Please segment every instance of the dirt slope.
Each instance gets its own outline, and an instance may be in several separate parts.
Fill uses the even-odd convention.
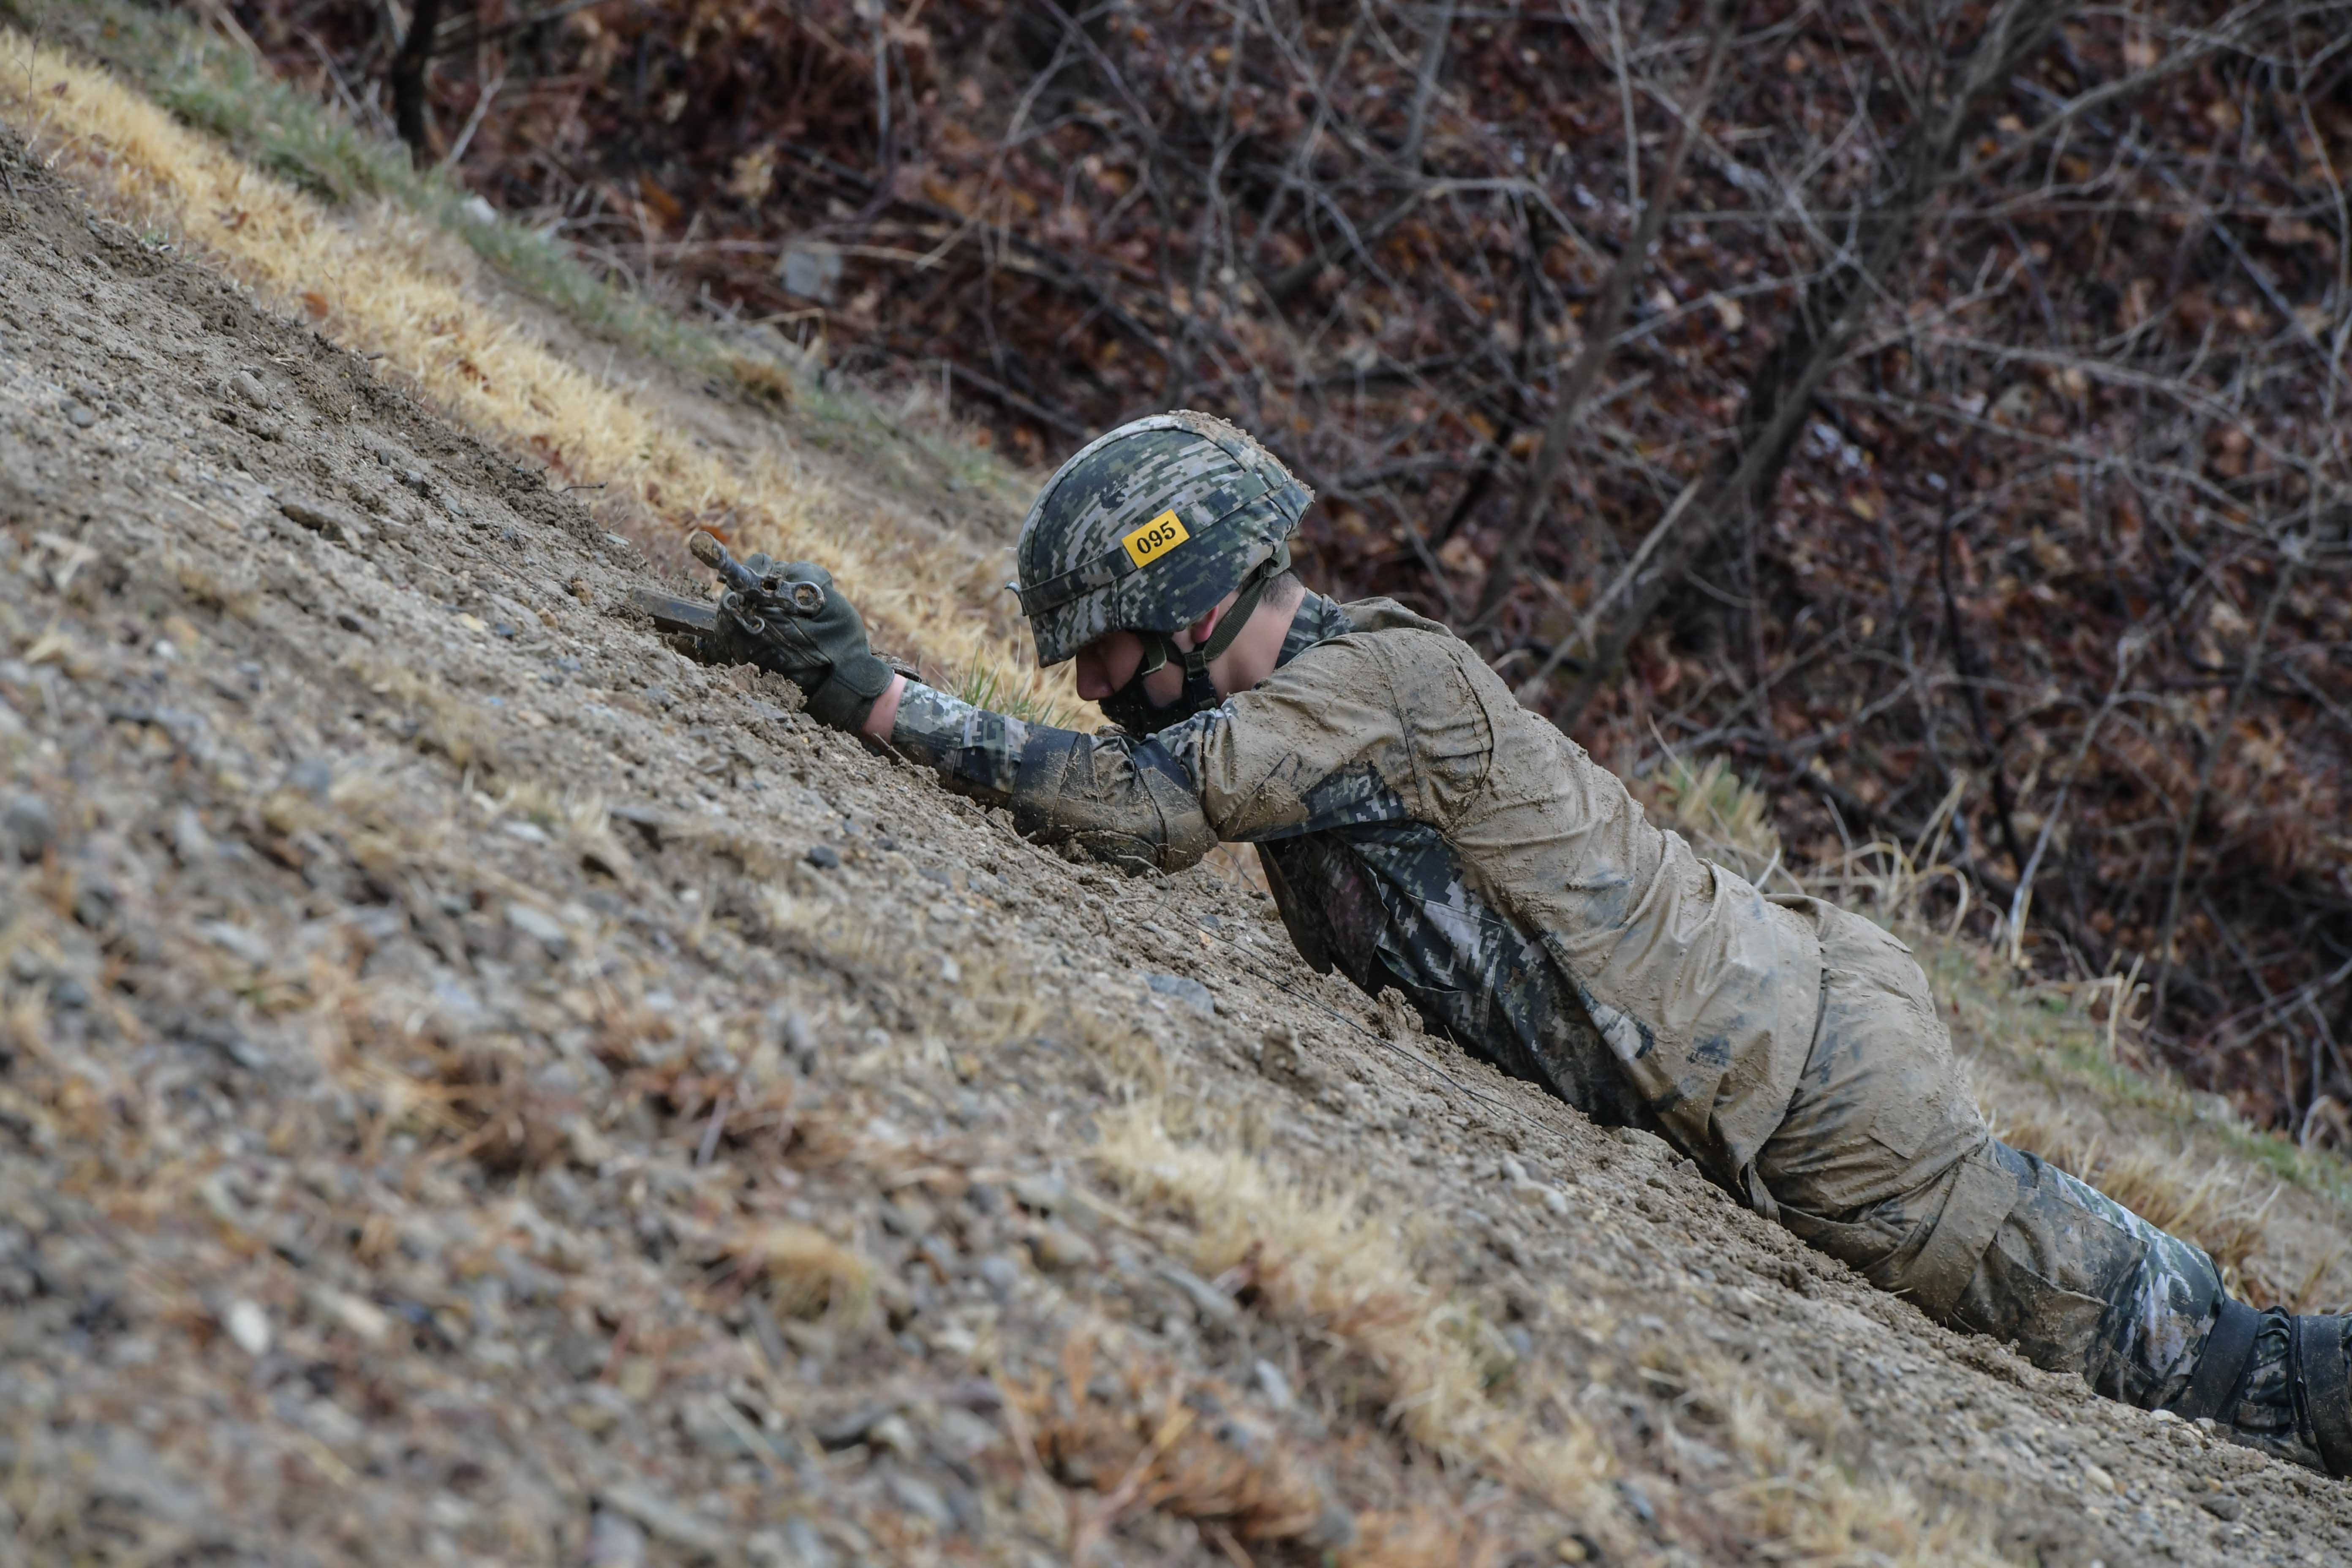
[[[614,609],[644,569],[568,500],[375,381],[367,365],[104,220],[0,139],[0,1559],[17,1561],[1002,1563],[1953,1561],[1994,1552],[2024,1563],[2342,1562],[2352,1550],[2347,1495],[1942,1331],[1727,1203],[1653,1141],[1615,1139],[1298,967],[1264,901],[1208,874],[1139,883],[1042,855],[919,774],[807,724],[773,683],[695,668]]]

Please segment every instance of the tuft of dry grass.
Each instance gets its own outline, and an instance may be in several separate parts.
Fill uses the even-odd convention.
[[[1308,1455],[1234,1413],[1246,1407],[1241,1393],[1213,1377],[1189,1376],[1173,1363],[1110,1340],[1116,1330],[1087,1328],[1065,1339],[1059,1369],[1014,1390],[1035,1456],[1056,1480],[1094,1491],[1099,1500],[1073,1512],[1070,1559],[1078,1565],[1106,1560],[1110,1535],[1124,1520],[1149,1510],[1199,1523],[1212,1542],[1325,1561],[1348,1568],[1487,1568],[1506,1549],[1484,1526],[1455,1509],[1424,1503],[1358,1512],[1338,1497]]]
[[[656,519],[655,533],[673,535],[725,516],[731,541],[785,558],[822,560],[850,590],[877,631],[951,667],[1000,668],[1006,695],[1040,706],[1067,700],[1066,680],[1039,675],[1009,612],[999,554],[954,535],[910,527],[833,492],[786,449],[725,458],[677,424],[649,392],[616,384],[565,358],[470,287],[470,265],[446,235],[386,202],[341,218],[315,198],[265,174],[108,76],[10,29],[0,29],[0,112],[47,162],[79,177],[102,205],[134,226],[172,235],[289,314],[307,313],[344,347],[382,356],[382,368],[410,381],[454,418],[546,465],[551,480],[603,484],[606,504]]]
[[[740,1277],[765,1284],[774,1308],[791,1317],[810,1319],[822,1315],[854,1323],[864,1318],[875,1297],[875,1268],[868,1259],[810,1225],[777,1221],[730,1238],[727,1250]]]
[[[1103,1121],[1095,1158],[1131,1200],[1176,1207],[1193,1222],[1192,1261],[1207,1275],[1241,1268],[1256,1286],[1258,1309],[1347,1345],[1379,1369],[1387,1383],[1389,1417],[1408,1436],[1450,1461],[1507,1482],[1573,1520],[1613,1554],[1623,1527],[1606,1487],[1616,1467],[1608,1441],[1575,1412],[1574,1395],[1545,1367],[1498,1379],[1481,1351],[1480,1323],[1465,1302],[1419,1275],[1405,1232],[1358,1192],[1315,1189],[1243,1151],[1181,1140],[1169,1130],[1164,1103],[1144,1100]],[[1751,1543],[1772,1545],[1780,1560],[1949,1564],[1998,1563],[1981,1520],[1929,1505],[1899,1483],[1857,1478],[1828,1451],[1842,1412],[1791,1408],[1787,1394],[1718,1357],[1678,1367],[1676,1379],[1704,1390],[1729,1441],[1759,1479],[1716,1497]],[[1530,1415],[1549,1405],[1551,1430]]]
[[[1436,1452],[1509,1477],[1552,1506],[1578,1518],[1602,1516],[1608,1510],[1601,1489],[1612,1470],[1606,1450],[1588,1425],[1574,1420],[1558,1434],[1544,1433],[1487,1398],[1487,1377],[1463,1306],[1421,1279],[1395,1226],[1349,1195],[1317,1195],[1245,1152],[1179,1141],[1169,1131],[1158,1105],[1144,1101],[1104,1121],[1094,1156],[1132,1200],[1167,1204],[1189,1213],[1197,1229],[1192,1246],[1195,1266],[1213,1277],[1247,1263],[1265,1309],[1347,1342],[1378,1367],[1388,1383],[1391,1413],[1405,1434]]]
[[[1638,793],[1658,825],[1679,833],[1706,857],[1763,887],[1782,868],[1782,843],[1771,820],[1769,799],[1738,774],[1719,755],[1696,765],[1675,755]]]

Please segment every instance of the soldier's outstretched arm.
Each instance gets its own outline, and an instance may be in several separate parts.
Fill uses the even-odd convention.
[[[1018,831],[1048,845],[1072,841],[1129,872],[1181,870],[1196,863],[1218,839],[1206,820],[1192,781],[1160,742],[1118,735],[1093,735],[1026,721],[986,710],[912,680],[901,695],[888,742],[899,753],[936,770],[950,789],[1012,810]]]

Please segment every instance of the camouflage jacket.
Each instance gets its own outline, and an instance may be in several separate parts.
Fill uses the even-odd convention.
[[[916,684],[906,689],[891,741],[899,752],[937,769],[950,786],[1010,807],[1022,831],[1048,842],[1071,840],[1132,870],[1189,867],[1217,840],[1255,843],[1294,942],[1318,969],[1338,967],[1368,994],[1396,985],[1431,1026],[1505,1070],[1544,1085],[1603,1122],[1656,1128],[1737,1192],[1787,1107],[1817,1020],[1821,951],[1810,919],[1696,857],[1678,837],[1653,827],[1619,782],[1554,727],[1523,709],[1475,654],[1444,627],[1380,599],[1340,606],[1311,594],[1299,609],[1273,676],[1222,705],[1142,741],[1031,725]]]

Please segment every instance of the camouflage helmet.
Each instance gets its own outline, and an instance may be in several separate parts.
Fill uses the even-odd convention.
[[[1063,464],[1045,486],[1024,521],[1016,547],[1017,590],[1043,665],[1058,664],[1110,630],[1170,635],[1198,619],[1245,580],[1287,569],[1287,539],[1295,533],[1313,494],[1255,438],[1224,420],[1202,413],[1180,411],[1133,420],[1097,438]]]

